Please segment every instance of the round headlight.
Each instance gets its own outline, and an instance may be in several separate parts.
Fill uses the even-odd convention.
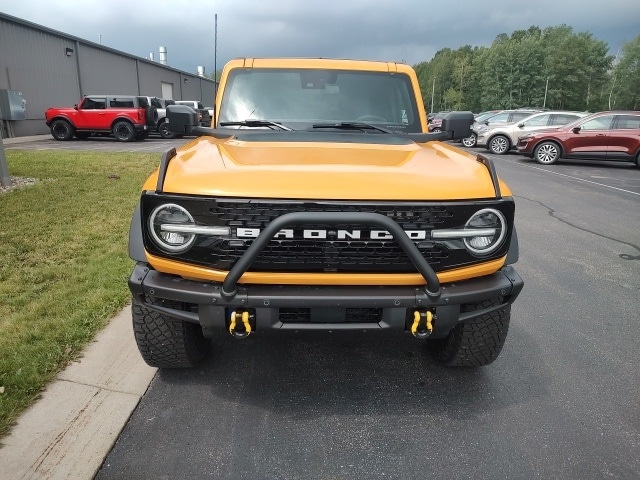
[[[176,204],[165,204],[156,208],[149,217],[149,228],[151,236],[157,245],[162,249],[168,252],[175,253],[179,253],[188,250],[196,239],[194,234],[179,231],[179,226],[194,225],[194,219],[186,209]]]
[[[465,247],[471,252],[477,255],[486,255],[498,249],[502,244],[506,234],[507,228],[506,220],[500,211],[493,209],[482,209],[475,213],[466,223],[465,228],[471,230],[475,228],[483,229],[485,234],[487,229],[493,230],[494,234],[464,238]]]

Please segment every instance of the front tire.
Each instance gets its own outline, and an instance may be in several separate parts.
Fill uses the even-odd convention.
[[[61,119],[57,119],[52,122],[50,127],[51,133],[54,139],[58,141],[67,141],[71,139],[75,133],[75,129],[68,120]]]
[[[477,142],[477,138],[476,134],[472,133],[470,136],[462,139],[462,144],[466,147],[471,148],[476,146]]]
[[[169,125],[167,121],[163,121],[158,127],[158,131],[161,137],[165,139],[172,139],[176,137],[176,134],[170,130],[169,129]]]
[[[502,135],[497,135],[490,140],[487,146],[488,150],[492,153],[496,155],[502,155],[506,153],[510,150],[511,145],[509,139]]]
[[[132,315],[134,335],[140,354],[149,366],[161,368],[184,368],[193,367],[200,363],[207,355],[210,349],[210,340],[205,338],[199,325],[181,320],[172,316],[149,309],[138,303],[134,298],[132,306]],[[182,304],[159,301],[155,303],[165,307],[180,308]]]
[[[458,324],[449,334],[446,338],[427,340],[427,348],[431,355],[440,363],[447,366],[476,367],[488,365],[498,358],[506,339],[510,320],[510,304],[500,309],[486,314],[472,321]],[[484,309],[503,301],[501,299],[483,301],[474,305],[465,305],[462,311],[470,311]]]
[[[115,123],[113,127],[113,134],[115,138],[119,141],[125,142],[129,142],[134,140],[136,135],[136,131],[132,123],[128,121],[122,120]]]
[[[535,148],[533,157],[535,160],[537,162],[544,165],[550,165],[556,163],[560,156],[561,152],[559,147],[556,143],[552,142],[543,142]]]

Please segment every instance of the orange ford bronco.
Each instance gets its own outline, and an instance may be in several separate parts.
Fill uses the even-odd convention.
[[[470,136],[471,112],[453,112],[443,119],[442,132],[428,133],[426,113],[414,70],[405,64],[323,59],[236,59],[227,64],[222,73],[211,127],[200,127],[194,110],[180,105],[168,106],[169,126],[176,133],[199,137],[163,155],[158,169],[147,179],[132,220],[129,243],[130,256],[137,262],[129,281],[135,339],[145,362],[163,368],[195,366],[208,353],[210,340],[221,334],[242,338],[280,331],[359,331],[398,332],[417,337],[440,363],[453,366],[482,366],[497,359],[507,335],[511,305],[524,285],[512,265],[518,257],[513,198],[488,158],[463,152],[445,141]]]

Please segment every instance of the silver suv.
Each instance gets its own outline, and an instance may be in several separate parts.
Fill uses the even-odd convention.
[[[495,113],[487,115],[484,119],[475,121],[471,128],[472,132],[470,136],[462,140],[463,145],[467,147],[473,147],[478,146],[477,142],[478,132],[490,125],[499,124],[508,124],[525,118],[534,113],[542,111],[538,109],[513,109],[509,110],[503,110],[495,111]]]
[[[512,123],[505,124],[493,122],[493,117],[488,125],[481,125],[476,132],[477,136],[477,146],[485,146],[492,154],[501,155],[506,153],[516,146],[518,139],[521,135],[535,131],[540,130],[563,126],[587,115],[587,112],[560,111],[544,111],[527,116]]]

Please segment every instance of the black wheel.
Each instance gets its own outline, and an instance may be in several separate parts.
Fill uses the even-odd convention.
[[[427,348],[433,357],[439,362],[447,366],[477,367],[491,364],[499,355],[507,336],[510,318],[510,305],[482,316],[475,320],[457,325],[446,338],[426,340]],[[487,301],[474,305],[466,305],[463,311],[470,311],[483,309],[502,301],[501,299]]]
[[[118,141],[128,142],[134,140],[136,135],[136,131],[132,123],[128,121],[124,120],[120,120],[115,123],[113,127],[113,134]]]
[[[66,141],[71,139],[74,135],[75,129],[68,120],[61,119],[57,119],[52,122],[50,127],[51,133],[54,139],[60,141]]]
[[[508,137],[501,135],[497,135],[490,139],[489,144],[488,142],[487,148],[490,152],[497,155],[501,155],[507,153],[510,149],[511,145]]]
[[[89,138],[91,134],[90,132],[75,132],[75,137],[82,140]]]
[[[148,130],[144,130],[137,133],[135,137],[135,140],[139,140],[138,141],[147,139],[149,136],[149,132]]]
[[[472,133],[470,136],[462,139],[462,144],[466,147],[475,147],[477,142],[477,138],[476,134]]]
[[[537,163],[546,165],[550,165],[556,163],[559,158],[561,153],[560,148],[556,143],[552,142],[543,142],[535,148],[533,157]]]
[[[139,351],[146,363],[153,367],[164,368],[180,368],[193,367],[202,361],[207,355],[210,349],[210,340],[205,338],[199,325],[181,320],[174,317],[151,310],[139,304],[134,300],[132,306],[132,315],[134,335]],[[157,301],[158,305],[174,308],[180,308],[180,304]]]
[[[157,125],[158,119],[158,115],[157,108],[150,106],[146,108],[146,124],[149,126],[154,127]]]
[[[640,167],[640,150],[636,156],[635,161],[636,166]]]
[[[176,137],[175,133],[169,130],[169,125],[167,121],[162,121],[158,127],[158,131],[162,138],[168,139],[172,139]]]

